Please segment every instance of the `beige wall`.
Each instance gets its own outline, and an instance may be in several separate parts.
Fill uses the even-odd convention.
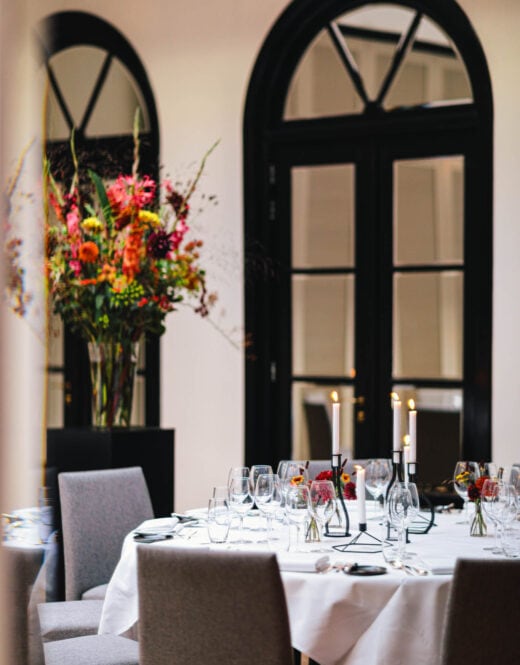
[[[520,41],[517,36],[520,23],[520,4],[515,0],[502,0],[490,3],[485,0],[463,0],[461,4],[469,16],[482,43],[491,73],[494,98],[495,121],[494,144],[494,277],[493,292],[494,302],[493,325],[493,459],[507,464],[520,461],[517,415],[520,402],[520,312],[518,294],[520,290],[520,225],[519,220],[520,198],[520,132],[518,118],[518,106],[520,99],[518,84],[518,65],[520,61]]]
[[[138,52],[148,73],[158,106],[165,171],[184,176],[215,138],[222,142],[210,160],[201,188],[218,196],[220,205],[201,216],[198,227],[206,242],[205,255],[211,259],[208,268],[211,285],[220,295],[212,318],[232,336],[243,323],[242,259],[242,116],[248,80],[261,43],[287,0],[193,0],[189,3],[172,0],[152,0],[145,8],[139,0],[81,0],[26,0],[32,22],[58,10],[79,9],[97,14],[120,29]],[[176,506],[180,511],[190,505],[205,503],[210,486],[224,482],[229,465],[240,463],[243,453],[243,417],[244,395],[243,353],[210,324],[185,311],[170,315],[167,332],[162,339],[162,426],[176,429]],[[520,245],[520,227],[516,219],[520,196],[517,178],[520,155],[520,140],[515,103],[520,45],[516,32],[520,19],[520,4],[515,0],[461,0],[481,39],[491,67],[495,100],[495,202],[493,459],[507,464],[520,458],[515,440],[517,426],[515,414],[520,397],[520,351],[518,346],[520,315],[516,297],[519,279],[517,249]],[[31,433],[31,447],[37,452],[41,441],[36,432]],[[20,444],[9,438],[9,451]],[[30,502],[33,490],[24,491]],[[16,84],[21,93],[23,87],[20,78]],[[30,468],[31,464],[25,460],[21,467]]]

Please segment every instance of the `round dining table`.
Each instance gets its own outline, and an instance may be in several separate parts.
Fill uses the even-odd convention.
[[[497,557],[491,553],[492,537],[471,538],[469,523],[464,523],[460,511],[436,513],[434,525],[427,534],[410,534],[407,548],[412,566],[406,570],[388,565],[375,538],[384,538],[387,530],[373,519],[354,547],[348,545],[352,538],[322,538],[321,542],[293,544],[288,552],[285,525],[278,523],[274,533],[280,535],[280,540],[267,540],[263,518],[255,511],[245,519],[246,530],[240,534],[233,528],[226,543],[216,545],[209,543],[204,511],[191,511],[191,515],[200,519],[179,523],[175,517],[153,520],[139,526],[138,532],[165,538],[140,545],[148,547],[180,547],[253,551],[276,551],[287,601],[293,647],[323,665],[439,665],[443,627],[452,575],[457,558],[480,558]],[[123,634],[133,630],[138,620],[137,573],[137,541],[133,531],[125,538],[120,560],[108,586],[99,629],[100,633]],[[356,536],[356,514],[354,510],[351,515],[351,535]],[[427,518],[423,517],[414,530],[421,530]],[[369,576],[366,572],[382,573]]]

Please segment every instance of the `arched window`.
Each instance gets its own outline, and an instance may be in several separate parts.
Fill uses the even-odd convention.
[[[144,67],[132,46],[115,27],[93,15],[77,11],[55,13],[38,26],[41,60],[46,73],[45,118],[45,146],[52,165],[59,168],[68,182],[71,174],[70,139],[73,130],[77,155],[82,167],[90,167],[105,178],[117,177],[121,173],[130,172],[133,159],[133,122],[135,111],[139,107],[143,128],[140,137],[140,170],[157,179],[159,155],[159,130],[154,98]],[[90,424],[90,385],[88,355],[84,341],[63,328],[57,319],[51,327],[48,374],[49,426],[78,426]],[[138,369],[132,423],[140,425],[159,425],[159,339],[150,337],[146,339],[145,352]]]
[[[456,459],[489,459],[491,426],[492,227],[492,93],[484,54],[469,21],[454,0],[397,0],[385,3],[368,0],[295,0],[278,19],[262,47],[249,84],[244,123],[246,298],[246,326],[253,339],[255,360],[246,364],[246,457],[249,461],[330,456],[329,392],[336,388],[343,403],[341,443],[347,456],[388,457],[392,448],[390,392],[415,400],[418,408],[418,454],[425,478],[427,464],[433,484],[450,476]],[[268,266],[262,277],[252,267]]]

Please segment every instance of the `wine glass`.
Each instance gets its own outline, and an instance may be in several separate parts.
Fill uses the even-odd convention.
[[[336,508],[336,494],[333,482],[326,480],[315,480],[311,482],[310,491],[310,510],[311,514],[316,520],[319,526],[321,535],[324,527],[328,522],[334,513]]]
[[[229,486],[229,504],[233,512],[238,515],[240,524],[239,531],[239,543],[246,543],[243,536],[244,526],[244,518],[251,508],[253,504],[253,499],[251,495],[249,476],[232,476]]]
[[[453,485],[456,492],[464,502],[464,519],[460,523],[469,523],[468,510],[468,487],[476,482],[480,475],[480,468],[478,462],[468,461],[458,461],[455,466],[453,477]]]
[[[365,468],[365,485],[367,490],[376,502],[380,505],[380,499],[384,494],[390,480],[392,471],[391,464],[389,459],[370,459]],[[376,517],[383,516],[381,515],[376,515]]]
[[[301,478],[301,482],[308,482],[308,473],[305,462],[292,460],[284,460],[279,463],[277,472],[281,480],[290,480],[294,478]]]
[[[493,554],[502,554],[503,550],[500,542],[502,531],[505,525],[516,517],[517,509],[516,493],[513,486],[495,478],[485,480],[480,491],[480,500],[485,514],[495,526],[495,542],[494,546],[491,550]]]
[[[233,467],[229,469],[228,478],[228,488],[230,485],[233,477],[249,477],[250,473],[249,467]]]
[[[397,482],[391,487],[387,501],[387,507],[389,522],[397,529],[398,535],[398,557],[401,562],[404,562],[406,558],[406,529],[411,524],[418,514],[420,509],[420,503],[416,483],[406,482]]]
[[[273,468],[269,465],[252,465],[250,472],[250,479],[252,491],[254,493],[256,486],[257,479],[260,475],[269,474],[273,474]]]
[[[272,536],[272,521],[276,511],[280,508],[283,499],[280,481],[277,475],[272,473],[268,474],[263,474],[259,475],[256,483],[254,495],[256,504],[263,515],[265,516],[267,524],[267,540],[269,541]]]
[[[309,486],[301,484],[299,485],[289,485],[285,499],[285,507],[287,518],[290,524],[295,525],[297,534],[296,542],[299,543],[301,540],[301,527],[305,522],[309,513],[310,497]]]

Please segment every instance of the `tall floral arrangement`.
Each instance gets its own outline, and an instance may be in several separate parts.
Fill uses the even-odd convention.
[[[88,171],[92,187],[86,191],[79,188],[78,169],[67,189],[52,176],[51,164],[45,163],[50,206],[56,217],[49,215],[46,230],[46,262],[49,290],[54,310],[71,329],[90,342],[116,338],[138,340],[145,332],[163,334],[165,316],[176,308],[176,304],[188,297],[195,298],[195,311],[204,317],[212,298],[207,294],[205,274],[200,261],[201,239],[188,239],[190,202],[212,148],[204,157],[196,175],[183,192],[175,188],[169,180],[158,183],[147,175],[139,176],[137,158],[131,174],[120,176],[108,185],[93,171]]]
[[[74,165],[73,181],[66,187],[53,175],[52,164],[44,163],[48,198],[48,211],[46,229],[46,268],[49,292],[54,312],[60,315],[66,326],[80,334],[89,344],[92,373],[94,425],[129,425],[131,402],[131,388],[135,363],[135,345],[144,333],[163,334],[165,316],[184,300],[191,302],[197,315],[206,316],[214,296],[209,295],[200,256],[202,240],[189,237],[190,203],[213,147],[205,154],[195,175],[184,188],[173,185],[169,179],[160,182],[139,173],[139,140],[136,120],[134,131],[134,160],[131,174],[122,174],[111,182],[104,182],[98,174],[89,169],[86,184],[81,181],[73,143],[71,152]]]

